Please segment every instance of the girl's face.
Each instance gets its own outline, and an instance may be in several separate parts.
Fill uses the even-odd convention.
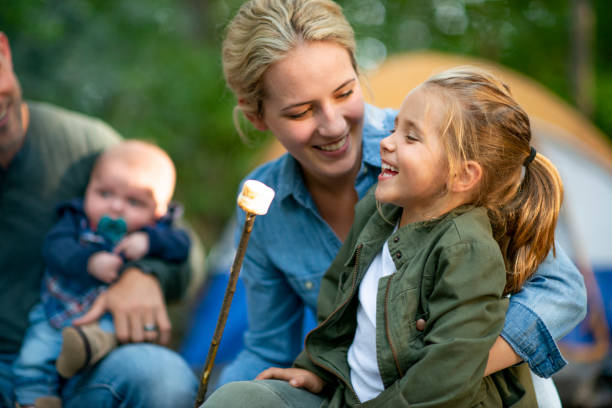
[[[382,168],[375,194],[378,201],[385,203],[391,203],[403,207],[406,216],[414,215],[410,222],[423,220],[439,215],[438,210],[443,203],[446,191],[448,168],[444,149],[440,139],[441,126],[445,109],[442,99],[434,92],[429,91],[420,85],[409,93],[403,102],[395,122],[395,128],[391,135],[380,141],[381,150]]]
[[[307,176],[319,181],[326,182],[356,174],[360,166],[364,103],[357,75],[352,65],[348,51],[336,43],[324,41],[320,42],[307,42],[290,51],[283,59],[270,66],[263,77],[265,93],[263,104],[263,117],[249,118],[259,130],[269,129],[286,149],[301,165]]]

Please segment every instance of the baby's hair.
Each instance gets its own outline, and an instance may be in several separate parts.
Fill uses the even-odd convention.
[[[138,177],[151,188],[159,211],[164,213],[172,197],[174,190],[176,178],[176,171],[172,160],[165,151],[153,143],[141,140],[129,139],[131,140],[124,140],[106,149],[97,159],[90,177],[95,177],[98,172],[103,170],[103,165],[110,161],[119,161],[133,170],[127,177]]]
[[[244,3],[227,27],[222,49],[223,72],[228,85],[241,103],[234,110],[234,122],[239,133],[244,140],[237,114],[242,110],[245,114],[262,115],[265,92],[263,84],[263,76],[267,69],[300,44],[310,41],[326,41],[335,42],[346,49],[357,72],[357,65],[354,57],[355,49],[355,40],[352,28],[342,13],[341,6],[330,0],[251,0]]]
[[[492,225],[494,236],[500,247],[506,263],[506,293],[515,293],[534,272],[554,246],[554,232],[563,197],[562,181],[554,165],[543,155],[535,152],[531,145],[531,133],[529,117],[513,98],[507,85],[490,73],[473,67],[458,67],[433,76],[424,83],[425,88],[441,97],[447,107],[446,117],[441,130],[441,137],[447,155],[449,175],[456,174],[465,160],[474,160],[484,169],[472,204],[486,208]]]

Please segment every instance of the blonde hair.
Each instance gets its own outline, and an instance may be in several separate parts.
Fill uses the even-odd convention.
[[[237,131],[243,136],[238,117],[239,112],[261,116],[263,112],[263,99],[265,95],[263,76],[269,66],[282,58],[301,43],[312,41],[329,41],[337,43],[347,50],[356,71],[357,67],[354,56],[355,50],[355,40],[352,28],[342,13],[341,6],[330,0],[250,0],[243,4],[228,25],[222,48],[223,71],[227,84],[239,101],[239,105],[234,108],[234,121]]]
[[[472,204],[486,208],[492,225],[494,236],[500,247],[506,263],[507,282],[505,292],[510,293],[518,291],[523,283],[534,273],[554,245],[554,232],[563,197],[563,188],[560,176],[555,167],[546,157],[539,153],[532,157],[530,122],[528,116],[512,97],[508,86],[499,79],[485,71],[470,67],[460,67],[443,72],[428,79],[424,86],[440,95],[447,106],[447,113],[442,128],[442,140],[447,155],[449,175],[455,174],[464,160],[473,160],[480,164],[484,172]]]
[[[96,161],[91,174],[92,179],[105,170],[104,166],[119,162],[129,168],[130,172],[124,176],[130,178],[151,189],[156,203],[156,213],[160,216],[166,212],[174,191],[176,176],[176,170],[170,157],[163,149],[149,142],[131,139],[122,141],[110,147],[102,153]]]

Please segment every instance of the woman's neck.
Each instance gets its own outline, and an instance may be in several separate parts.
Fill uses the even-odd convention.
[[[354,218],[354,207],[358,200],[358,195],[355,189],[355,182],[360,166],[358,166],[355,171],[341,177],[333,178],[320,178],[304,172],[305,183],[321,216],[333,230],[338,238],[343,242],[348,234],[352,225]]]

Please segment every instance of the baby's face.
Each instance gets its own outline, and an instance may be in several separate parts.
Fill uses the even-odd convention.
[[[84,199],[85,212],[92,228],[96,229],[101,218],[106,215],[114,219],[121,218],[125,220],[128,232],[135,231],[149,225],[153,225],[157,218],[156,213],[157,205],[152,189],[144,184],[137,173],[133,171],[123,164],[116,162],[109,162],[98,169],[89,182]]]

